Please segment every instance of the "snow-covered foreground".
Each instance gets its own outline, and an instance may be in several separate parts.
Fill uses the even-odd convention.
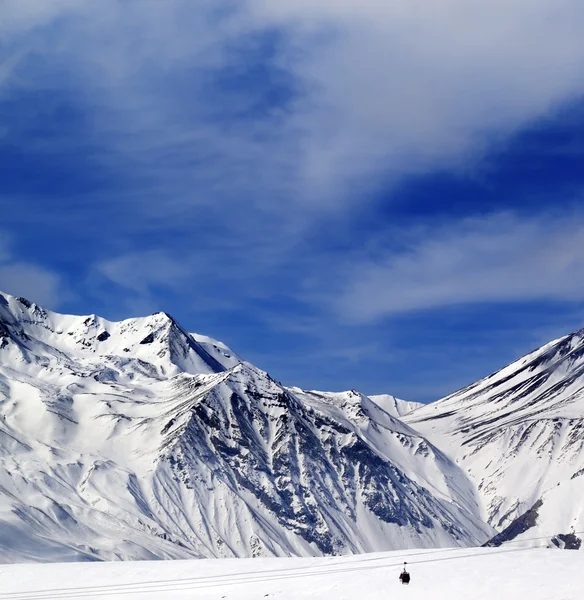
[[[531,600],[568,600],[584,598],[584,572],[581,552],[571,551],[509,548],[497,549],[469,549],[415,550],[344,557],[314,558],[228,559],[218,560],[94,563],[38,564],[4,566],[0,574],[0,599],[25,600],[106,598],[110,599],[179,600],[185,599],[212,600],[253,600],[265,598],[276,600],[298,600],[304,598],[317,598],[321,600],[372,600],[394,598],[420,599],[511,600],[527,597]],[[397,577],[405,559],[413,579],[409,586],[402,586]]]

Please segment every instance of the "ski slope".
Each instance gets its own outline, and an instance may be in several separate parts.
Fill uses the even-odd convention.
[[[584,587],[581,552],[506,547],[502,549],[473,549],[413,550],[346,557],[237,559],[180,561],[49,564],[37,564],[4,566],[0,574],[0,600],[31,600],[52,599],[84,600],[90,598],[149,600],[254,600],[266,598],[273,600],[297,600],[317,598],[321,600],[385,600],[389,598],[406,598],[410,600],[464,599],[469,600],[513,600],[524,597],[534,600],[574,600],[582,598]],[[409,586],[400,585],[398,576],[405,559],[413,579]]]

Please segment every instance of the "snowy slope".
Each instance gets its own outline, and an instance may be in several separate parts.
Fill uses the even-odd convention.
[[[479,519],[477,496],[463,471],[421,436],[365,396],[321,395],[288,390],[217,341],[187,332],[166,313],[114,323],[95,316],[81,317],[56,314],[22,299],[0,294],[0,562],[308,555],[340,554],[408,547],[467,545],[484,542],[494,531]]]
[[[404,416],[409,413],[418,408],[421,408],[424,404],[417,402],[408,401],[402,400],[388,394],[384,394],[380,395],[373,395],[368,397],[381,408],[390,414],[398,418]]]
[[[525,597],[535,600],[581,600],[584,583],[580,553],[549,550],[518,550],[508,547],[503,549],[470,549],[398,552],[338,558],[287,558],[244,560],[143,562],[43,565],[10,565],[2,568],[2,597],[17,600],[63,599],[82,600],[95,597],[120,600],[130,597],[136,600],[255,600],[262,598],[285,600],[338,600],[404,598],[411,600],[447,600],[467,598],[474,600],[514,600]],[[412,578],[408,586],[401,585],[397,577],[405,559]]]
[[[404,418],[408,423],[430,439],[469,473],[476,485],[484,506],[484,518],[501,532],[537,503],[541,504],[534,512],[528,531],[518,536],[516,525],[511,532],[515,539],[562,534],[584,530],[584,508],[581,500],[584,496],[584,359],[584,331],[579,331],[544,346],[488,377],[434,404],[418,409]]]

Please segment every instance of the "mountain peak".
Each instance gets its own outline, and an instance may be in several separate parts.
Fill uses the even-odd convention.
[[[575,489],[581,484],[577,474],[584,471],[584,331],[580,330],[542,346],[487,377],[437,402],[417,410],[405,417],[405,421],[435,442],[471,474],[482,497],[485,519],[496,528],[504,528],[512,524],[539,502],[544,502],[538,520],[530,525],[537,531],[528,535],[545,537],[548,532],[562,534],[569,533],[569,527],[578,522],[584,527],[580,508],[573,505],[571,498],[579,495]]]
[[[152,314],[149,316],[154,317],[161,318],[165,319],[169,321],[175,322],[175,320],[169,313],[162,311],[158,311]]]
[[[354,390],[338,394],[310,393],[284,388],[263,371],[244,361],[224,344],[206,336],[187,333],[167,312],[116,322],[96,316],[62,315],[5,295],[0,296],[0,527],[7,522],[26,548],[49,539],[52,550],[45,559],[66,560],[85,557],[134,559],[334,554],[426,545],[462,545],[486,541],[493,532],[473,514],[466,476],[425,439]],[[15,545],[12,560],[26,559]]]

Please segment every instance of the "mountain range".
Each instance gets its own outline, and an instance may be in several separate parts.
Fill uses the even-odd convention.
[[[551,343],[468,388],[430,405],[406,402],[389,395],[368,397],[356,391],[333,393],[286,387],[213,338],[187,332],[166,312],[114,323],[96,316],[63,316],[23,299],[0,293],[0,558],[2,562],[334,555],[417,547],[476,546],[542,538],[541,544],[579,548],[584,516],[579,500],[584,492],[584,377],[584,333],[580,332]]]

